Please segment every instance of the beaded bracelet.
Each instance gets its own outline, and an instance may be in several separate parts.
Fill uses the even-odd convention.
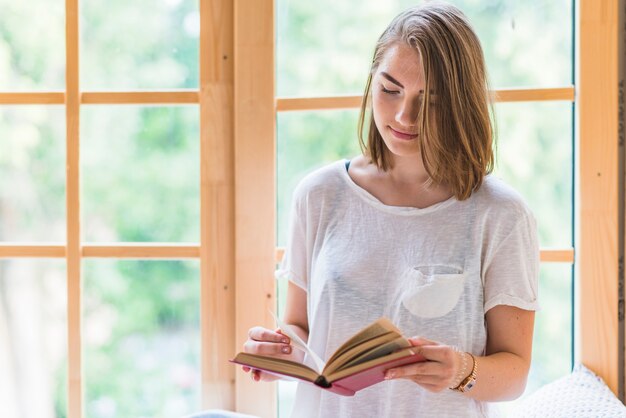
[[[460,354],[462,358],[462,363],[453,382],[454,383],[450,389],[453,389],[459,386],[460,383],[464,380],[467,375],[467,358],[468,356],[466,352],[463,352],[459,350],[459,349],[455,347],[455,352]]]

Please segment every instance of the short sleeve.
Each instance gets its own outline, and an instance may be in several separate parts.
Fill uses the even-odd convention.
[[[306,291],[307,291],[308,261],[307,253],[306,218],[306,213],[303,209],[305,206],[304,202],[305,198],[302,194],[300,188],[295,189],[290,215],[287,246],[282,260],[279,267],[274,274],[277,279],[287,279]]]
[[[539,310],[538,299],[539,251],[535,219],[529,211],[523,211],[513,226],[496,245],[493,251],[486,258],[486,265],[484,269],[484,313],[498,305],[507,305],[517,307],[526,310]]]

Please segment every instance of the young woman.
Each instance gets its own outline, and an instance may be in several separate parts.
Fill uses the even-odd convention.
[[[493,166],[493,131],[489,112],[490,98],[481,44],[464,15],[455,7],[437,2],[401,12],[390,24],[377,43],[361,110],[360,133],[363,155],[326,166],[307,176],[295,191],[289,242],[279,274],[289,280],[285,320],[323,360],[358,330],[384,315],[398,326],[427,361],[386,371],[386,381],[358,392],[354,397],[341,397],[306,384],[299,384],[294,410],[295,417],[342,417],[489,416],[489,401],[511,400],[523,393],[530,364],[539,261],[535,219],[518,193],[490,174]],[[251,329],[244,351],[279,356],[307,362],[282,333],[258,327]],[[254,380],[271,380],[271,376],[252,370]]]

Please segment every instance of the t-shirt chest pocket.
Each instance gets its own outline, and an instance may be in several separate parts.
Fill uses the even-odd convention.
[[[465,282],[465,274],[460,268],[443,265],[431,265],[414,267],[407,270],[403,276],[402,284],[403,290],[401,298],[403,306],[414,315],[423,318],[434,318],[444,316],[456,306],[463,291]]]

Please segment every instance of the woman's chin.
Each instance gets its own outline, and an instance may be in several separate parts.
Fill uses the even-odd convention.
[[[404,140],[400,143],[395,141],[391,142],[385,141],[387,148],[393,156],[402,157],[416,157],[420,155],[420,151],[418,145],[416,141],[408,141]]]

